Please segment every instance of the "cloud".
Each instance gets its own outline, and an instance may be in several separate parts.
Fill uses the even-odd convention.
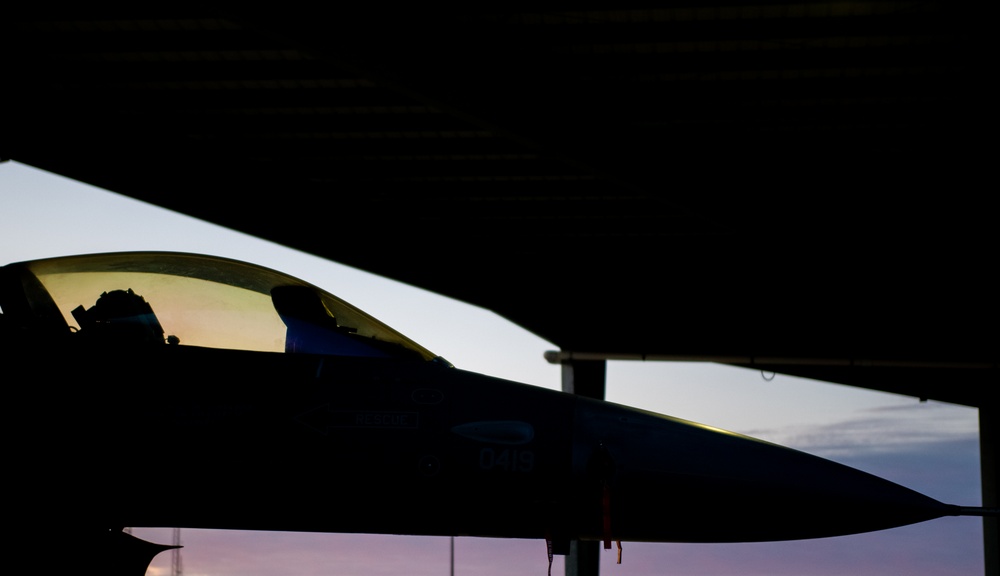
[[[834,423],[789,425],[778,428],[753,430],[746,433],[752,436],[829,458],[835,458],[863,454],[896,453],[902,451],[925,451],[928,445],[974,440],[978,442],[978,418],[976,409],[948,404],[931,402],[921,403],[916,402],[900,405],[889,405],[860,410],[852,417]]]
[[[797,425],[755,430],[750,435],[813,454],[871,473],[948,503],[976,506],[981,504],[979,457],[978,411],[967,407],[934,402],[914,403],[891,405],[860,410],[852,417],[835,423],[816,425]]]

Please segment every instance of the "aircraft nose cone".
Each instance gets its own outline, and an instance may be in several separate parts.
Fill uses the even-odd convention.
[[[581,402],[576,417],[578,441],[574,449],[574,471],[581,477],[582,523],[592,527],[591,539],[640,541],[713,542],[742,542],[802,539],[860,533],[924,521],[953,513],[950,506],[894,483],[856,469],[803,452],[691,422],[624,407]]]

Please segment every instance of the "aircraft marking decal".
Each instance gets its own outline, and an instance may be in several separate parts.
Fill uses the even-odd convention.
[[[487,448],[480,449],[479,462],[480,468],[484,470],[500,470],[506,472],[517,472],[528,473],[534,471],[535,461],[535,454],[532,450],[500,449]]]

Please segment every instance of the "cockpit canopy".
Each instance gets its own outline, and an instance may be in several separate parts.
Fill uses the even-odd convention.
[[[355,307],[325,291],[303,281],[268,268],[214,256],[165,252],[129,252],[72,256],[17,263],[0,268],[0,301],[4,327],[19,327],[34,337],[62,338],[95,344],[178,345],[255,351],[441,360],[423,347]]]

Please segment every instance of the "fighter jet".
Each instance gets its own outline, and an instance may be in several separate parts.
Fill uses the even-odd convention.
[[[996,515],[996,510],[947,504],[857,469],[757,439],[652,412],[464,371],[330,292],[278,271],[220,257],[168,252],[135,252],[80,255],[14,263],[0,268],[0,331],[6,364],[9,493],[22,503],[13,519],[15,544],[54,564],[75,554],[101,559],[108,573],[137,576],[163,547],[124,535],[123,527],[174,527],[247,530],[336,532],[544,539],[556,554],[565,554],[571,541],[628,542],[755,542],[829,537],[891,528],[950,515]],[[150,461],[165,456],[183,465],[184,475],[146,473]],[[56,539],[48,533],[52,525],[64,526],[78,537]]]

